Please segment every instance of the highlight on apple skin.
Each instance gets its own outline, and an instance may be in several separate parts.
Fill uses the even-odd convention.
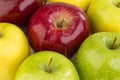
[[[97,32],[99,33],[95,33],[91,35],[83,42],[78,50],[78,51],[75,57],[75,65],[78,71],[79,75],[81,79],[82,80],[120,80],[120,33],[114,32]]]
[[[119,16],[120,12],[120,0],[92,0],[87,12],[88,20],[89,18],[90,25],[92,32],[92,33],[101,32],[120,32],[120,14]]]
[[[22,30],[17,26],[13,24],[9,23],[0,23],[0,80],[14,80],[15,75],[18,68],[24,59],[28,57],[30,54],[30,49],[28,41],[26,36]]]
[[[33,54],[24,60],[23,62],[18,69],[16,75],[15,80],[27,80],[25,79],[30,80],[80,80],[78,73],[74,65],[70,60],[71,59],[69,59],[63,55],[57,52],[49,51],[41,51],[39,52],[35,52],[37,53]]]
[[[17,25],[26,25],[28,22],[33,13],[43,4],[43,0],[0,0],[0,22],[6,22],[13,23]]]
[[[33,15],[30,20],[28,28],[28,35],[29,41],[31,45],[35,52],[43,50],[50,50],[54,51],[59,52],[70,58],[74,55],[76,51],[84,39],[88,37],[90,32],[88,19],[87,18],[86,14],[81,10],[77,7],[72,5],[60,2],[52,2],[41,6]]]

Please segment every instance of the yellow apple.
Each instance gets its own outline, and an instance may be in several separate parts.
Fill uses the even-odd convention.
[[[91,1],[92,0],[46,0],[46,2],[63,2],[74,5],[78,7],[84,11],[87,11],[87,9]]]
[[[107,32],[105,31],[110,32],[119,32],[120,34],[120,0],[92,0],[90,5],[87,11],[87,14],[91,28],[91,29],[93,33],[100,32]]]
[[[20,28],[13,24],[9,23],[0,23],[0,80],[14,80],[15,74],[18,67],[23,60],[28,56],[29,56],[30,51],[28,41],[24,33]]]

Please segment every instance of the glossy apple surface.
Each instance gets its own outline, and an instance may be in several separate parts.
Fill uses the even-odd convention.
[[[120,78],[120,33],[110,32],[99,32],[94,34],[93,34],[86,39],[81,45],[79,49],[75,58],[76,67],[78,70],[81,80],[119,80]]]
[[[20,66],[16,74],[16,76],[15,80],[27,80],[25,79],[30,80],[80,80],[79,77],[78,73],[75,67],[71,61],[67,58],[61,54],[56,52],[48,51],[41,51],[43,52],[38,52],[34,54],[33,54],[23,61],[23,62]]]
[[[90,23],[92,31],[93,32],[109,31],[112,32],[110,31],[115,32],[120,32],[120,26],[119,28],[120,24],[120,21],[119,23],[120,19],[120,14],[119,16],[120,10],[120,0],[92,0],[91,4],[88,9],[87,13]]]
[[[43,0],[0,0],[0,22],[8,22],[13,23],[18,25],[22,25],[27,23],[28,22],[30,17],[36,10],[37,8],[38,10],[38,7],[42,4]]]
[[[48,50],[56,51],[61,53],[68,57],[69,57],[73,56],[81,43],[89,34],[89,26],[87,18],[84,12],[83,12],[78,8],[74,6],[64,3],[56,2],[52,2],[54,3],[49,3],[42,6],[37,10],[30,20],[28,30],[28,35],[30,43],[32,47],[35,51]]]
[[[18,26],[8,23],[0,23],[0,80],[14,80],[14,79],[16,72],[17,69],[22,61],[28,56],[30,52],[29,51],[29,46],[28,41],[25,35],[22,30],[18,28]]]
[[[92,0],[44,0],[47,2],[63,2],[74,5],[83,10],[83,11],[87,11],[88,8],[91,1]]]

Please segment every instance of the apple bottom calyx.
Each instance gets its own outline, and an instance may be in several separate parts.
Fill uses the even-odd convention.
[[[111,49],[115,49],[115,44],[117,40],[117,37],[115,37],[111,47],[109,48]]]
[[[53,57],[51,57],[47,66],[46,71],[46,72],[51,73],[52,72],[50,68],[53,60]]]

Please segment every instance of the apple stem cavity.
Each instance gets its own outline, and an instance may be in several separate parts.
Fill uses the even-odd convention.
[[[113,2],[116,7],[120,8],[120,2],[117,2],[115,1]]]
[[[120,8],[120,1],[116,6]]]
[[[51,73],[51,71],[50,67],[53,60],[53,57],[51,57],[48,64],[47,68],[47,72],[50,73]]]
[[[114,49],[115,44],[117,39],[117,37],[115,37],[111,47],[110,48],[110,49]]]
[[[65,20],[63,19],[57,22],[57,27],[63,29],[65,28]]]

